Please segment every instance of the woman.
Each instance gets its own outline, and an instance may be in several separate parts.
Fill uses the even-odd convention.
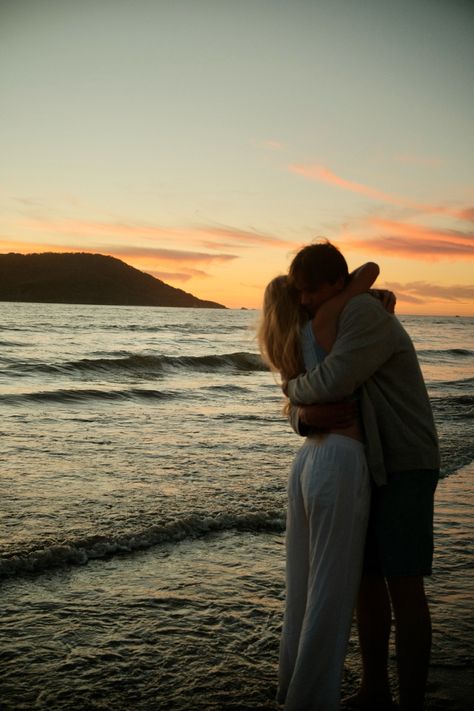
[[[289,477],[286,543],[286,606],[280,649],[278,701],[285,704],[286,711],[330,711],[338,709],[343,666],[360,576],[370,501],[370,485],[360,424],[356,419],[349,427],[307,437],[296,457]],[[279,372],[283,382],[306,370],[316,367],[330,350],[336,338],[337,319],[349,299],[368,290],[377,277],[379,270],[377,264],[369,263],[354,271],[346,287],[341,283],[339,293],[320,304],[312,320],[301,309],[297,296],[285,276],[277,277],[266,287],[259,339],[262,356],[272,369]]]

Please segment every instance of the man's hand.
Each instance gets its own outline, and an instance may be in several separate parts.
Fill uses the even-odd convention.
[[[320,431],[324,431],[332,429],[345,428],[353,424],[357,417],[358,413],[358,403],[354,400],[335,403],[317,404],[302,406],[298,408],[298,413],[300,421],[305,425]]]
[[[384,289],[371,289],[369,293],[370,293],[381,302],[386,311],[393,314],[395,311],[396,299],[396,295],[391,291]]]

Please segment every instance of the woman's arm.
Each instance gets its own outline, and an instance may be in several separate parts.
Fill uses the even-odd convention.
[[[376,263],[370,262],[363,265],[350,274],[350,279],[347,285],[340,293],[324,302],[319,308],[312,321],[313,332],[319,343],[327,353],[329,353],[336,339],[338,318],[348,301],[353,297],[368,291],[379,275],[379,267]]]

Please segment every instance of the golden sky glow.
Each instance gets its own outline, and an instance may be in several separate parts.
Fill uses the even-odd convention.
[[[342,248],[351,269],[371,259],[382,267],[378,284],[396,290],[400,313],[473,315],[474,205],[471,156],[473,100],[469,90],[473,53],[467,2],[447,2],[348,3],[337,0],[302,0],[296,4],[269,0],[249,4],[198,0],[168,3],[146,1],[112,4],[107,0],[79,3],[28,0],[0,4],[0,90],[4,104],[0,175],[0,252],[87,251],[113,255],[177,287],[231,307],[260,307],[264,286],[274,275],[285,271],[298,247],[324,236]]]

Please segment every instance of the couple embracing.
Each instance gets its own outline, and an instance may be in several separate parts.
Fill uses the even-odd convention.
[[[278,699],[287,711],[334,711],[340,708],[340,686],[353,613],[356,606],[363,674],[359,692],[345,703],[347,708],[378,710],[394,708],[388,681],[388,649],[392,607],[395,620],[400,709],[422,711],[431,643],[431,622],[422,579],[431,573],[433,546],[433,500],[439,472],[438,441],[428,396],[412,342],[394,314],[395,297],[389,292],[369,289],[379,274],[377,264],[368,263],[349,275],[346,260],[336,247],[326,242],[308,245],[295,256],[287,276],[278,276],[266,287],[259,338],[262,355],[272,368],[279,372],[288,398],[287,413],[294,430],[306,438],[293,463],[288,485],[286,603],[280,650]]]

